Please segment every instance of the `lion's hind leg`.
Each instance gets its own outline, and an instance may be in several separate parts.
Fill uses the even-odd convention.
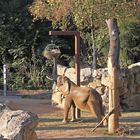
[[[96,116],[98,120],[99,123],[102,119],[102,117],[99,103],[97,102],[99,101],[90,101],[87,103],[90,111],[93,115],[94,116]],[[103,126],[103,122],[100,126],[101,128]]]

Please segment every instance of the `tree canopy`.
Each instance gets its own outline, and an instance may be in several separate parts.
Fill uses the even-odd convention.
[[[81,39],[81,64],[91,66],[93,61],[93,51],[95,48],[96,56],[97,68],[102,67],[106,67],[109,40],[105,20],[111,17],[116,17],[119,23],[121,43],[121,65],[126,66],[130,64],[135,62],[140,61],[139,55],[140,53],[140,32],[139,34],[140,28],[139,24],[140,22],[140,11],[139,4],[135,1],[120,0],[116,1],[112,0],[66,0],[68,1],[60,0],[0,0],[0,5],[0,72],[2,76],[2,64],[6,63],[8,67],[9,87],[13,89],[24,88],[40,88],[48,86],[51,82],[46,79],[46,75],[51,74],[52,66],[52,62],[47,60],[42,56],[42,52],[45,46],[51,43],[52,38],[55,43],[60,46],[62,54],[59,58],[58,62],[65,65],[69,66],[72,61],[73,55],[73,47],[72,49],[73,42],[72,38],[66,37],[51,37],[47,34],[49,30],[75,30],[80,31]],[[1,75],[0,80],[3,80]]]
[[[103,56],[102,58],[103,52],[104,53],[107,52],[107,46],[108,42],[106,26],[105,20],[109,18],[117,18],[119,22],[119,26],[122,26],[128,22],[129,22],[131,25],[132,21],[139,22],[139,11],[140,7],[138,2],[133,0],[129,1],[125,0],[116,0],[118,1],[110,0],[76,0],[78,1],[72,0],[50,0],[46,1],[40,0],[35,0],[29,9],[32,15],[34,16],[35,20],[40,19],[47,19],[52,21],[53,26],[55,29],[68,30],[76,30],[80,31],[81,35],[82,38],[87,47],[87,50],[86,50],[88,58],[85,60],[87,61],[91,64],[93,60],[92,58],[95,54],[92,55],[92,52],[96,51],[97,59],[98,63],[101,63],[98,65],[102,65],[106,63],[104,61],[103,63],[99,60],[105,59],[104,60],[108,59]],[[43,7],[44,5],[44,11],[43,9],[42,11]],[[126,56],[122,55],[120,55],[124,57]],[[127,58],[122,58],[125,59]]]

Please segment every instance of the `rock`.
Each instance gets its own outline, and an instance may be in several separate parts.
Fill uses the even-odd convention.
[[[67,68],[67,67],[61,65],[57,65],[57,73],[58,75],[62,75],[66,72]]]
[[[4,110],[3,108],[1,112],[0,123],[0,135],[1,135],[8,140],[37,140],[37,136],[35,132],[35,129],[38,123],[38,116],[33,113],[21,110],[12,111],[7,107],[6,106]]]
[[[140,85],[140,73],[139,73],[135,75],[135,83],[136,85]]]
[[[76,77],[77,79],[76,74],[75,68],[68,68],[67,70],[66,68],[65,76],[69,78],[69,80],[70,78],[72,82],[76,83]]]
[[[140,95],[140,85],[136,85],[135,88],[135,93],[134,94]]]
[[[98,71],[97,70],[93,70],[92,75],[92,77],[97,77],[98,73]]]
[[[101,96],[104,103],[109,103],[109,98],[107,94],[105,94]]]
[[[109,86],[109,82],[110,84],[109,79],[108,75],[104,75],[104,73],[101,78],[101,84],[105,86]]]
[[[94,79],[93,81],[88,84],[88,86],[94,88],[101,87],[102,86],[101,81],[100,79]]]
[[[92,73],[92,76],[98,78],[98,79],[102,77],[102,75],[108,75],[108,69],[106,68],[101,68],[96,70],[95,69]]]
[[[3,138],[2,134],[1,136],[0,134],[0,140],[8,140],[4,138]]]
[[[92,73],[91,68],[84,68],[82,69],[81,70],[81,76],[86,77],[90,77]]]
[[[99,93],[100,95],[104,95],[105,91],[105,86],[99,86],[101,87],[97,87],[96,89]]]
[[[75,68],[68,68],[64,66],[58,65],[57,68],[58,75],[64,75],[70,79],[71,79],[72,82],[76,83],[77,79],[76,81],[77,76],[76,78],[76,73]],[[91,77],[92,71],[91,73],[91,68],[84,68],[80,70],[80,80],[81,84],[83,84],[87,83],[90,77]]]
[[[129,103],[131,106],[130,105],[130,110],[135,110],[136,111],[140,110],[140,95],[135,95],[131,97],[129,101]]]
[[[4,104],[0,103],[0,114],[2,114],[3,110],[7,108],[6,107]]]
[[[86,85],[85,84],[87,85],[92,78],[91,74],[92,76],[92,73],[91,68],[85,68],[81,69],[80,77],[81,79],[80,80],[82,85]]]
[[[87,86],[92,88],[96,88],[96,84],[95,84],[92,82],[90,82]]]
[[[128,69],[130,73],[139,73],[140,71],[140,62],[136,63],[135,63],[128,66]]]
[[[129,104],[129,99],[136,95],[140,95],[140,62],[131,65],[125,68],[121,68],[120,71],[120,73],[118,87],[120,95],[120,103],[124,104],[126,106],[131,106],[130,102]],[[81,86],[88,86],[94,88],[102,95],[103,103],[106,106],[108,106],[108,97],[105,97],[109,95],[107,94],[105,89],[108,89],[109,85],[110,87],[110,82],[108,74],[108,69],[106,68],[102,68],[95,70],[92,71],[91,68],[83,68],[85,69],[81,69],[80,74],[81,81],[80,82]],[[76,72],[74,68],[68,68],[60,66],[58,72],[59,70],[62,75],[65,73],[65,74],[69,79],[75,83],[76,83]],[[136,102],[139,106],[140,99],[138,97],[139,103],[138,101]],[[127,100],[128,98],[128,102]]]

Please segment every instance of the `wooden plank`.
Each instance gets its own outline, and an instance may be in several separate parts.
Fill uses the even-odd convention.
[[[49,31],[49,35],[58,35],[71,36],[75,35],[78,36],[79,35],[80,37],[80,33],[77,31]]]

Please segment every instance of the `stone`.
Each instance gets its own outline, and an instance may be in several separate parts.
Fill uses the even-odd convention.
[[[109,77],[106,75],[102,75],[101,80],[101,84],[105,86],[109,86],[110,80],[109,82]]]
[[[92,88],[96,88],[96,84],[95,84],[92,82],[90,82],[87,86]]]
[[[0,103],[0,114],[2,114],[2,111],[7,108],[6,107],[4,104]]]
[[[75,85],[77,80],[75,68],[68,68],[64,66],[60,65],[57,66],[57,71],[58,75],[64,75],[70,79],[71,79],[71,81],[75,83]],[[84,84],[88,82],[91,76],[92,72],[91,73],[91,68],[84,68],[80,70],[80,80],[81,84]]]
[[[105,74],[103,75],[108,75],[108,69],[106,68],[102,68],[95,70],[92,72],[92,74],[93,77],[101,78],[102,75]]]
[[[100,93],[98,94],[103,95],[105,92],[105,86],[102,85],[102,86],[96,88],[96,90]]]
[[[91,77],[92,73],[91,68],[85,68],[81,69],[80,77],[81,79],[80,80],[82,85],[86,85],[85,84],[87,85],[92,79],[92,75]]]
[[[136,63],[135,63],[128,66],[128,71],[131,73],[139,73],[140,71],[140,62]]]
[[[140,85],[140,73],[137,73],[135,76],[135,83],[136,85]]]
[[[140,95],[140,85],[136,85],[135,88],[135,93],[134,94]]]
[[[35,128],[37,127],[38,122],[38,118],[36,114],[29,112],[21,110],[17,110],[15,111],[11,110],[7,107],[6,107],[1,110],[0,123],[0,135],[1,135],[8,140],[37,140],[37,136],[35,132]]]
[[[57,65],[57,73],[58,75],[62,75],[66,72],[67,68],[67,67],[61,65]]]
[[[65,76],[69,78],[69,80],[70,78],[72,82],[76,83],[76,77],[77,79],[76,74],[75,68],[67,68],[66,73],[65,71]]]
[[[84,77],[90,77],[92,73],[92,72],[91,68],[85,68],[81,69],[81,75]]]
[[[93,70],[92,75],[92,77],[97,77],[98,73],[98,71],[97,70]]]
[[[0,140],[8,140],[4,138],[3,138],[2,134],[1,136],[0,134]]]
[[[131,65],[127,67],[123,68],[120,69],[120,73],[118,86],[120,97],[120,103],[123,103],[121,104],[127,106],[131,106],[130,102],[129,104],[129,99],[136,95],[140,95],[140,62]],[[86,86],[94,88],[102,95],[103,103],[107,108],[108,104],[108,87],[112,85],[109,84],[111,84],[109,79],[108,70],[107,68],[102,68],[95,70],[90,69],[92,68],[83,68],[85,69],[81,69],[80,74],[81,81],[80,82],[81,86]],[[62,67],[59,71],[63,72],[63,75],[65,71],[65,74],[69,79],[75,83],[76,83],[76,72],[74,68],[70,68]],[[138,97],[138,99],[140,103],[140,99]]]
[[[94,79],[93,81],[88,84],[88,86],[94,88],[101,87],[102,86],[101,81],[100,79]]]
[[[133,110],[138,111],[140,110],[140,95],[134,95],[130,98],[129,102],[131,103],[128,103],[132,106],[130,106],[130,110],[131,110],[135,111]]]
[[[105,94],[101,96],[104,103],[109,103],[109,98],[107,94]]]

